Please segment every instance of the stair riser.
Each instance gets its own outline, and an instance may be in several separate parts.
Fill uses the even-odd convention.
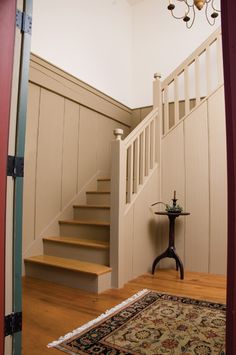
[[[78,238],[85,239],[96,240],[105,241],[109,241],[110,229],[109,227],[105,227],[86,225],[82,225],[64,224],[60,224],[60,235],[63,236],[80,237]]]
[[[110,205],[110,194],[93,194],[87,193],[86,196],[87,204],[104,205]]]
[[[99,293],[104,291],[107,289],[111,288],[111,273],[107,273],[99,276],[92,276],[87,274],[61,269],[54,267],[47,266],[36,264],[30,263],[26,263],[26,274],[27,276],[36,278],[63,285],[74,288],[77,288],[85,290],[89,292],[95,293]]]
[[[77,208],[75,206],[74,211],[74,219],[77,219],[86,221],[93,220],[106,222],[110,222],[110,209],[106,209],[86,208],[81,208],[83,207]]]
[[[109,181],[97,181],[97,190],[100,191],[110,191],[111,187],[111,182]]]
[[[62,243],[57,243],[48,241],[44,241],[44,254],[59,257],[78,260],[109,266],[109,249],[97,249],[85,247],[82,247],[74,246]]]

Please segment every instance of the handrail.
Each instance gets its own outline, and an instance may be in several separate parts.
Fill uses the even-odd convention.
[[[217,37],[221,35],[221,27],[219,27],[196,49],[179,65],[162,83],[162,88],[172,82],[175,76],[175,74],[177,71],[179,75],[183,70],[184,68],[185,67],[189,65],[195,60],[196,56],[198,56],[202,54],[208,46],[209,46],[215,41]]]
[[[163,135],[167,134],[169,130],[176,126],[193,108],[199,105],[203,97],[207,96],[223,83],[222,47],[221,36],[221,28],[219,28],[210,35],[208,39],[201,44],[198,48],[163,81],[161,91],[162,91],[163,111]],[[217,66],[217,71],[212,64],[213,54],[214,54],[215,63]],[[190,72],[189,68],[193,65],[193,77],[190,78]],[[171,103],[172,101],[174,105],[172,112],[172,118],[170,113]],[[180,107],[181,98],[184,102],[184,106]],[[191,99],[193,99],[194,105],[190,107]],[[216,53],[213,52],[214,48],[212,47],[216,44]],[[172,99],[169,94],[171,88],[173,97]],[[181,75],[183,82],[181,87],[180,84]],[[200,70],[201,64],[203,68],[202,73]],[[182,116],[179,115],[182,107]]]

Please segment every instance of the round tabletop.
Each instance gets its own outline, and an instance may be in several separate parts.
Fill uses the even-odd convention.
[[[155,214],[162,215],[166,215],[170,216],[168,215],[175,216],[186,215],[190,215],[190,213],[188,212],[181,212],[183,211],[179,212],[174,212],[168,211],[170,212],[165,211],[161,211],[159,212],[155,212]]]

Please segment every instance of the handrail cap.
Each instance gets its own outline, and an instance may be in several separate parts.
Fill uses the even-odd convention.
[[[117,128],[113,130],[113,131],[114,136],[115,134],[116,140],[121,140],[121,138],[124,133],[123,129],[119,128]]]
[[[161,73],[154,73],[154,79],[158,79],[157,78],[161,79]]]

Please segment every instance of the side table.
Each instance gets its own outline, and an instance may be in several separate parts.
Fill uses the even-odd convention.
[[[164,215],[168,216],[169,220],[169,243],[168,247],[161,255],[157,256],[153,263],[152,268],[152,274],[154,274],[156,266],[161,259],[166,258],[166,257],[175,259],[176,263],[176,270],[180,269],[180,276],[183,281],[184,277],[184,269],[183,264],[180,258],[176,252],[175,245],[175,219],[180,216],[185,216],[191,214],[188,212],[168,212],[162,211],[160,212],[155,212],[155,214],[160,215]]]

